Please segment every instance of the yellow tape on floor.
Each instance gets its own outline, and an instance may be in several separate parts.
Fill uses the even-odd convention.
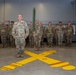
[[[46,57],[46,56],[51,54],[56,53],[56,50],[48,50],[43,52],[39,54],[34,53],[26,50],[24,53],[30,55],[28,56],[32,56],[28,58],[17,62],[16,63],[12,63],[6,66],[4,66],[0,69],[5,71],[9,70],[13,70],[18,67],[20,67],[30,62],[37,60],[39,60],[45,63],[50,65],[50,67],[56,68],[60,67],[64,70],[74,70],[75,68],[76,67],[72,65],[71,66],[69,62],[63,62],[59,60],[54,59]]]
[[[69,65],[61,68],[64,70],[74,70],[76,67],[72,65]]]
[[[44,57],[40,57],[39,60],[40,60],[50,65],[51,64],[53,64],[61,61],[53,59],[52,58]]]
[[[62,67],[70,64],[68,63],[70,62],[61,62],[63,63],[58,63],[54,65],[51,65],[51,67]]]
[[[25,59],[15,63],[10,64],[1,68],[1,70],[7,71],[8,70],[12,70],[18,67],[23,66],[23,65],[33,61],[37,59],[33,57],[31,57],[26,59]]]

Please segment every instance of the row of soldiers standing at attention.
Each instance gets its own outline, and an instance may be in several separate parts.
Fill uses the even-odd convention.
[[[48,23],[47,27],[46,25],[46,29],[43,25],[41,21],[40,23],[39,20],[36,20],[36,29],[33,34],[33,27],[31,26],[33,26],[32,22],[30,23],[29,32],[29,37],[30,47],[32,47],[34,45],[37,49],[38,51],[43,44],[44,44],[44,38],[48,39],[47,40],[47,43],[48,47],[57,46],[61,47],[62,45],[63,47],[63,40],[65,42],[65,46],[70,46],[68,47],[72,46],[72,41],[73,31],[74,33],[73,27],[69,21],[65,26],[63,26],[61,21],[57,24],[54,26],[53,27],[51,22]]]
[[[48,39],[47,40],[47,43],[48,47],[57,46],[61,47],[63,44],[63,39],[65,41],[65,45],[68,46],[72,46],[72,41],[73,31],[73,27],[69,21],[65,26],[66,27],[63,27],[62,22],[60,22],[54,26],[53,27],[51,22],[50,21],[46,27],[43,26],[42,22],[40,22],[37,18],[35,25],[36,23],[35,30],[33,30],[33,23],[31,22],[29,26],[29,38],[28,36],[29,40],[29,47],[33,47],[38,48],[35,50],[40,50],[40,47],[42,47],[44,43],[44,38]],[[2,45],[2,47],[15,46],[15,41],[13,37],[12,36],[12,30],[14,23],[15,22],[11,21],[11,25],[5,25],[3,22],[0,26],[0,34]]]
[[[2,45],[2,47],[10,47],[8,46],[14,47],[15,46],[14,39],[12,36],[12,30],[14,23],[14,21],[11,21],[11,24],[5,24],[3,21],[2,24],[0,26],[0,37]]]
[[[54,37],[56,41],[56,45],[60,46],[61,47],[63,43],[63,41],[65,41],[65,45],[70,47],[71,45],[72,47],[72,41],[73,31],[74,33],[73,27],[69,21],[63,28],[62,23],[63,22],[59,22],[59,23],[55,25],[54,29],[55,33],[54,32]]]

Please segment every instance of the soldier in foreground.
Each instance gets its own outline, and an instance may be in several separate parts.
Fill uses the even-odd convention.
[[[29,32],[29,30],[27,26],[27,23],[26,22],[21,19],[23,19],[21,15],[18,15],[18,21],[14,23],[14,25],[12,31],[13,38],[15,39],[15,43],[17,51],[17,57],[23,57],[24,50],[25,46],[25,40],[28,36]]]

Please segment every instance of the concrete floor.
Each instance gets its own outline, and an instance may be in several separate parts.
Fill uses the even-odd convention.
[[[16,49],[14,48],[0,48],[0,75],[76,75],[76,68],[73,70],[65,70],[60,67],[61,68],[53,68],[49,66],[51,65],[46,64],[46,63],[39,60],[36,60],[26,64],[20,67],[17,67],[17,68],[13,70],[5,71],[1,70],[1,66],[2,67],[6,65],[10,64],[14,62],[16,62],[29,58],[30,56],[26,54],[25,53],[24,58],[16,58],[15,55]],[[74,42],[73,47],[60,47],[62,48],[56,47],[52,47],[48,48],[48,47],[41,48],[42,51],[35,51],[34,48],[29,48],[27,47],[24,49],[34,53],[38,54],[43,52],[47,50],[55,50],[58,52],[48,55],[47,57],[51,58],[65,62],[69,62],[71,66],[72,65],[76,67],[76,42],[75,44]]]

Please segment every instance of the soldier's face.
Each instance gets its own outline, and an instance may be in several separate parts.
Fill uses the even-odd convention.
[[[59,23],[59,25],[62,25],[62,23]]]
[[[42,26],[42,23],[40,21],[40,26]]]
[[[32,23],[29,24],[32,26]]]
[[[36,23],[39,23],[39,20],[37,18]]]
[[[22,20],[22,16],[20,15],[18,15],[18,20],[21,21]]]
[[[69,21],[68,25],[72,24],[70,23]]]
[[[49,23],[49,27],[50,26],[53,24]]]
[[[14,23],[11,23],[11,25],[14,25]]]
[[[3,25],[6,23],[2,22],[2,26]]]

